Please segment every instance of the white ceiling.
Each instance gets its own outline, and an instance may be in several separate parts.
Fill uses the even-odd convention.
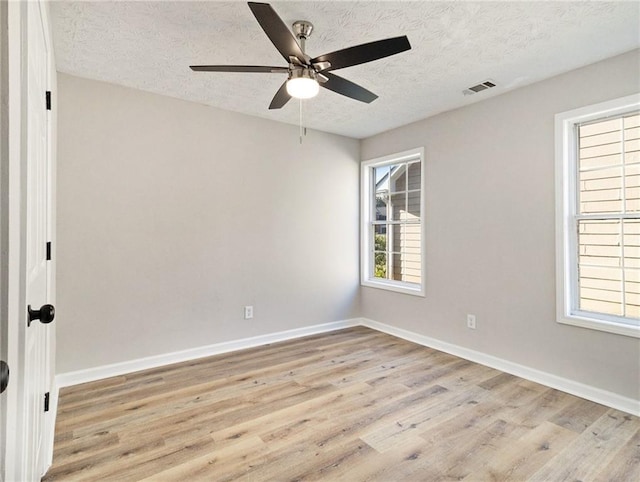
[[[361,43],[406,34],[413,48],[406,53],[335,72],[380,95],[372,104],[364,104],[323,89],[317,97],[304,103],[304,122],[307,127],[358,138],[362,138],[449,110],[640,47],[640,2],[489,2],[287,1],[270,3],[287,25],[301,19],[312,21],[316,28],[307,43],[307,51],[312,57]],[[220,73],[193,73],[187,66],[197,64],[287,65],[257,23],[246,2],[194,2],[172,1],[140,2],[80,2],[58,1],[51,3],[56,61],[59,72],[100,80],[292,124],[299,123],[299,102],[291,101],[283,109],[268,111],[269,102],[286,77],[282,74]],[[471,96],[462,96],[463,89],[492,78],[499,87]]]

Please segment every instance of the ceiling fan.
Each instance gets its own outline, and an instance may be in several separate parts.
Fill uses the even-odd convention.
[[[362,87],[330,72],[340,69],[376,60],[403,52],[411,48],[408,38],[404,36],[386,39],[359,45],[311,58],[305,52],[305,43],[314,28],[309,21],[296,21],[293,25],[294,36],[272,7],[267,3],[248,2],[249,7],[260,25],[276,48],[288,63],[288,67],[227,65],[195,65],[190,67],[193,71],[216,72],[284,73],[289,76],[276,93],[268,109],[280,109],[293,97],[301,99],[314,97],[318,92],[320,86],[342,95],[362,102],[369,103],[376,99],[377,95]]]

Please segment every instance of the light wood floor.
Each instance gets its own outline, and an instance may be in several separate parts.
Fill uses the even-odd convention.
[[[433,481],[437,480],[640,481],[640,418],[501,372],[370,330],[359,327],[131,374],[63,389],[58,408],[54,463],[44,480],[140,480],[285,481],[322,480]]]

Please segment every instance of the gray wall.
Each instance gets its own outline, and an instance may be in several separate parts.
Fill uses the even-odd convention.
[[[640,397],[640,340],[555,323],[554,114],[637,92],[640,82],[638,50],[582,69],[361,141],[311,131],[302,147],[298,143],[297,128],[138,91],[61,74],[59,80],[58,219],[58,373],[357,316],[363,316],[630,397]],[[418,147],[425,146],[427,185],[427,298],[358,287],[358,161]],[[255,305],[255,320],[242,320],[242,306]],[[466,313],[477,314],[478,329],[466,329]]]
[[[359,144],[357,140],[311,131],[300,147],[297,127],[222,111],[192,103],[62,74],[58,76],[59,120],[58,179],[57,373],[61,373],[237,339],[358,316],[358,214]],[[243,305],[254,305],[255,319],[243,320]]]
[[[628,337],[559,324],[555,320],[555,277],[554,114],[638,92],[640,84],[639,51],[635,51],[509,93],[366,139],[361,144],[362,158],[366,160],[424,145],[426,162],[426,266],[426,299],[369,288],[362,288],[363,316],[630,397],[640,399],[640,340]],[[466,329],[466,313],[477,314],[477,330]]]

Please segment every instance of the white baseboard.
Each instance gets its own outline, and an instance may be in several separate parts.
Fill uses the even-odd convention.
[[[357,318],[315,325],[279,332],[220,343],[159,355],[70,372],[58,374],[55,381],[58,388],[70,386],[126,374],[138,371],[191,360],[274,343],[359,325],[361,320]]]
[[[354,318],[237,340],[209,345],[201,347],[87,369],[57,375],[55,381],[58,389],[63,387],[70,386],[166,365],[273,343],[355,326],[363,326],[441,351],[572,394],[640,417],[640,401],[594,387],[493,356],[365,318]],[[57,404],[57,392],[52,399]]]
[[[444,352],[529,380],[566,392],[591,401],[635,415],[640,417],[640,401],[565,378],[535,369],[487,354],[442,341],[389,325],[361,317],[360,324],[367,327],[425,346]]]

